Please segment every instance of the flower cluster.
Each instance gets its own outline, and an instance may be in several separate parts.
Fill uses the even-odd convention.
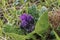
[[[20,16],[21,22],[21,23],[20,27],[26,31],[28,32],[32,32],[34,29],[34,18],[29,14],[24,13]]]

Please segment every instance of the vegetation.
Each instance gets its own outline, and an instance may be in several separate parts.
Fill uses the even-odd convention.
[[[0,0],[0,40],[60,40],[60,0]],[[26,15],[23,16],[24,12]]]

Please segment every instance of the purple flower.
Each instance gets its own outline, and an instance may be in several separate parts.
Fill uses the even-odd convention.
[[[34,20],[33,16],[32,16],[29,14],[24,13],[20,16],[21,22],[21,23],[20,27],[26,31],[28,32],[32,32],[33,31],[35,27],[34,26]]]
[[[20,17],[21,21],[26,20],[28,15],[24,13],[24,15],[23,13]]]
[[[28,24],[24,19],[21,23],[21,26],[24,27]]]

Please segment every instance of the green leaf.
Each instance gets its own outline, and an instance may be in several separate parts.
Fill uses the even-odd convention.
[[[35,28],[35,32],[38,34],[40,34],[46,31],[47,31],[49,25],[48,20],[48,13],[46,12],[42,14],[39,18],[36,24]]]
[[[53,31],[56,37],[56,40],[60,40],[60,38],[56,32],[54,31]]]
[[[24,4],[24,0],[20,0],[21,3]]]
[[[2,36],[2,28],[0,26],[0,36]]]
[[[5,33],[13,33],[17,34],[22,35],[25,33],[22,31],[21,30],[19,27],[7,24],[3,27],[5,28],[3,29]]]
[[[60,4],[60,0],[56,0],[59,2],[57,2],[59,6]]]
[[[35,21],[37,21],[39,17],[39,11],[37,9],[36,5],[32,5],[32,6],[28,8],[28,13],[32,15],[34,17]]]
[[[13,33],[6,33],[6,35],[10,37],[14,40],[25,40],[26,36],[24,35],[20,35]]]
[[[3,20],[0,20],[0,27],[4,26],[3,25]]]
[[[2,0],[2,5],[5,6],[5,0]]]
[[[4,21],[0,20],[0,36],[2,36],[2,30],[3,22]]]

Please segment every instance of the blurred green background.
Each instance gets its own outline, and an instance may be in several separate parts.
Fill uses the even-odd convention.
[[[49,22],[49,17],[47,17],[51,14],[48,15],[48,12],[54,11],[60,8],[60,0],[0,0],[0,40],[60,40],[60,35],[59,37],[60,33],[59,35],[60,31],[60,30],[59,26],[58,29],[59,31],[56,32]],[[20,29],[20,21],[21,23],[19,16],[24,13],[27,13],[32,15],[34,17],[35,21],[35,27],[34,31],[30,32],[32,33],[27,33],[27,35],[25,35],[23,30]]]

